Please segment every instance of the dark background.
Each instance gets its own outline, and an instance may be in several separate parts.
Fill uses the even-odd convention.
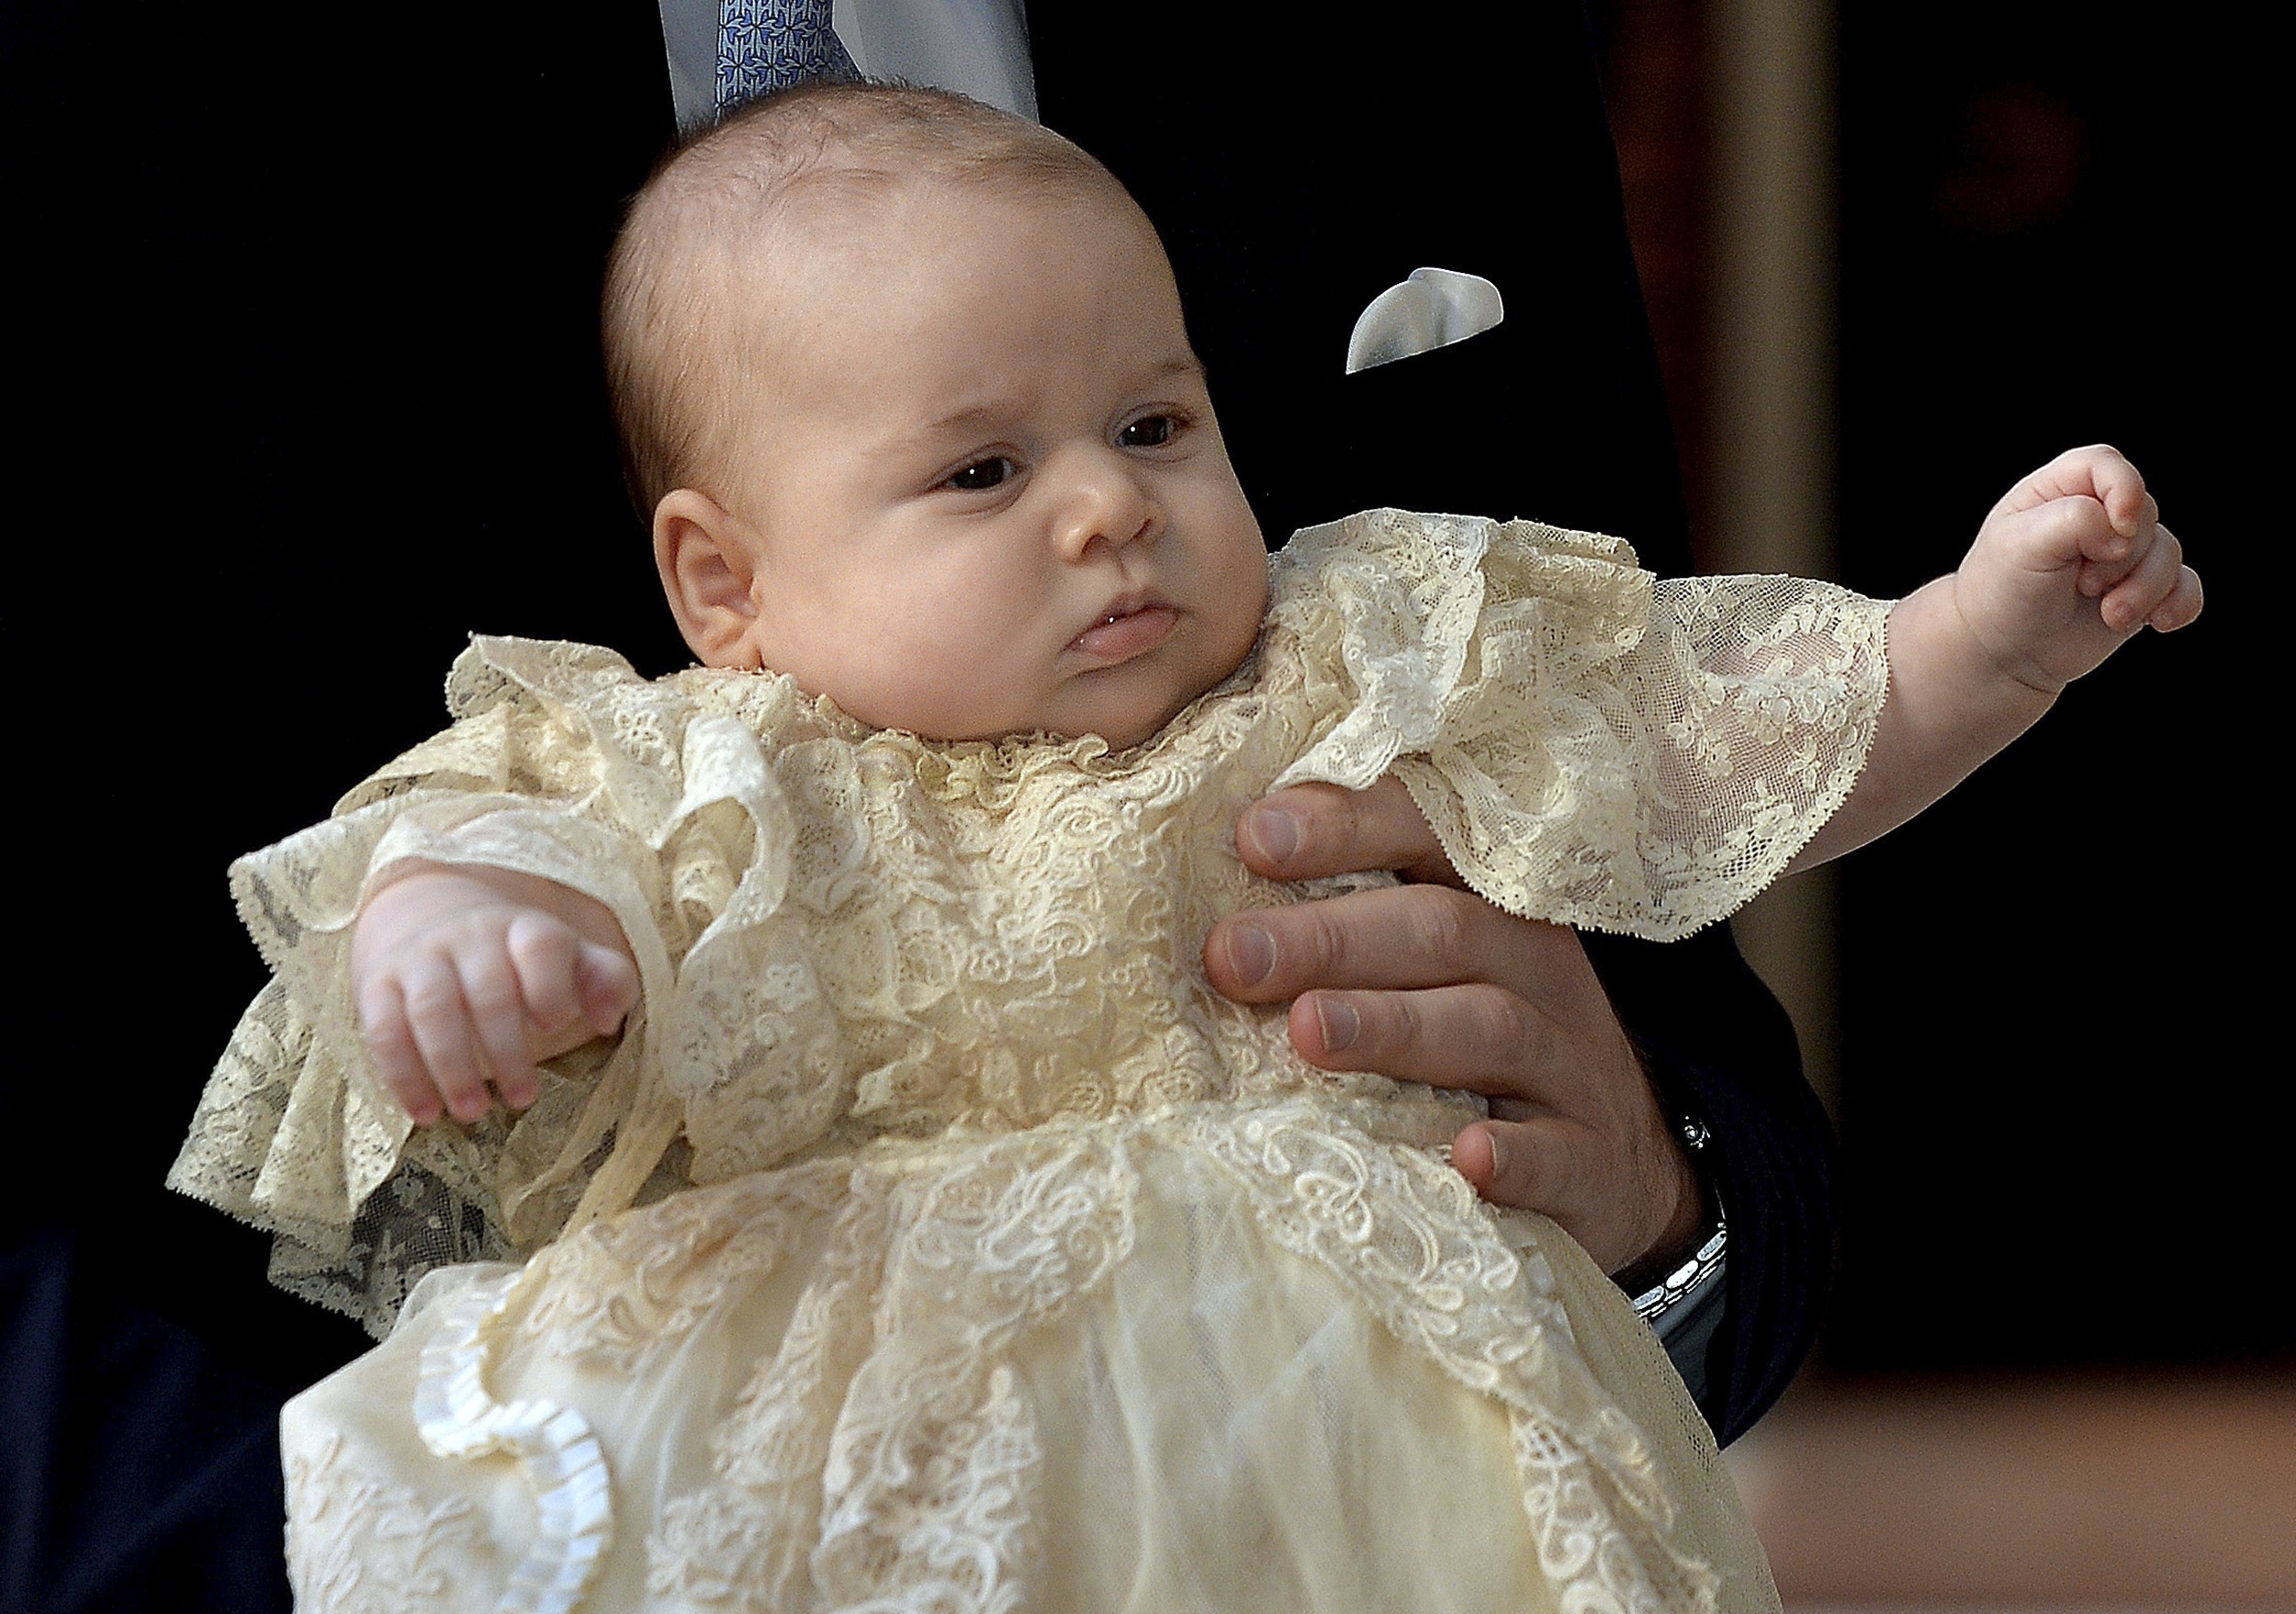
[[[2208,614],[2189,635],[2140,638],[2013,748],[1916,824],[1840,864],[1838,1093],[1848,1199],[1840,1274],[1818,1364],[1832,1375],[2268,1369],[2296,1363],[2296,1310],[2275,1292],[2289,1203],[2277,909],[2285,812],[2264,791],[2277,691],[2266,669],[2268,477],[2285,454],[2286,278],[2260,246],[2287,186],[2265,177],[2281,136],[2266,62],[2236,31],[2189,7],[2020,3],[1835,11],[1832,190],[1813,203],[1835,215],[1835,464],[1810,472],[1833,483],[1840,577],[1870,593],[1899,594],[1953,566],[1993,501],[2063,447],[2110,440],[2143,468],[2208,583]],[[1594,8],[1638,259],[1690,485],[1694,539],[1711,559],[1715,530],[1715,253],[1719,36],[1734,8],[1710,0],[1599,0]]]
[[[11,1059],[20,1168],[10,1178],[14,1229],[53,1219],[76,1234],[83,1273],[206,1334],[233,1342],[247,1372],[298,1388],[365,1344],[360,1329],[268,1289],[264,1238],[160,1187],[208,1068],[263,970],[232,915],[222,876],[230,859],[325,815],[337,793],[439,724],[444,672],[472,629],[611,641],[654,669],[683,664],[640,532],[625,506],[595,364],[594,277],[624,194],[670,132],[670,110],[602,89],[627,53],[661,50],[652,6],[564,8],[547,35],[526,8],[416,6],[335,19],[276,3],[212,10],[130,4],[17,6],[8,13],[0,93],[12,227],[7,265],[16,413],[7,496],[15,565],[5,612],[15,731],[16,895],[33,944]],[[535,68],[522,82],[457,82],[456,61],[499,62],[523,47]]]
[[[613,225],[613,170],[632,188],[670,111],[599,93],[615,65],[660,46],[650,4],[537,26],[528,8],[409,5],[329,25],[286,6],[165,7],[134,1],[0,11],[0,152],[6,152],[9,585],[0,610],[10,675],[17,1012],[8,1059],[10,1238],[64,1229],[92,1280],[208,1336],[236,1341],[247,1373],[298,1387],[362,1345],[358,1330],[266,1288],[264,1239],[159,1187],[209,1064],[262,972],[231,917],[221,874],[231,858],[324,815],[335,793],[438,723],[442,673],[470,628],[613,642],[650,671],[681,661],[615,471],[592,355],[592,276]],[[2272,920],[2285,877],[2253,739],[2279,707],[2261,666],[2267,425],[2279,424],[2279,273],[2255,245],[2268,207],[2237,41],[2191,7],[2137,12],[2028,4],[1847,14],[1840,47],[1840,555],[1847,582],[1896,593],[1950,566],[1995,496],[2061,446],[2110,438],[2144,465],[2211,583],[2210,616],[2191,636],[2138,645],[1920,826],[1855,859],[1843,875],[1843,1121],[1852,1208],[1826,1361],[1839,1371],[2296,1361],[2296,1324],[2269,1297],[2285,1238],[2288,1142]],[[482,30],[529,37],[530,77],[457,84],[455,47]],[[1694,175],[1702,154],[1694,116],[1661,158]]]
[[[2187,6],[1843,6],[1840,59],[1840,551],[1845,582],[1896,594],[1952,565],[1983,512],[2017,477],[2066,446],[2109,440],[2141,466],[2209,587],[2207,615],[2189,635],[2145,637],[2067,695],[2031,736],[1915,825],[1841,869],[1841,1103],[1851,1208],[1827,1362],[1843,1370],[2296,1363],[2296,1309],[2272,1297],[2290,1217],[2280,905],[2288,810],[2265,788],[2279,699],[2261,649],[2275,617],[2265,561],[2279,546],[2266,481],[2285,465],[2286,405],[2261,381],[2285,368],[2284,277],[2257,248],[2275,204],[2264,180],[2260,79],[2233,30]]]

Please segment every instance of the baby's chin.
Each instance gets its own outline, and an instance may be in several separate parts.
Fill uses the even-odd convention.
[[[995,740],[1036,738],[1067,741],[1097,739],[1112,752],[1131,750],[1154,739],[1198,697],[1192,694],[1180,700],[1136,712],[1060,713],[1034,723],[1018,722],[968,735],[951,735],[944,738]]]
[[[1144,690],[1123,701],[1093,703],[1099,708],[1084,714],[1062,714],[1072,720],[1047,724],[1044,731],[1066,739],[1098,738],[1113,751],[1129,751],[1154,739],[1195,703],[1222,681],[1216,680],[1201,688],[1187,687],[1165,690],[1160,696],[1150,696]]]
[[[1131,750],[1154,739],[1184,706],[1153,721],[1101,722],[1051,722],[1015,726],[974,734],[938,737],[928,734],[922,738],[993,741],[1038,739],[1057,741],[1101,740],[1111,752]]]
[[[985,702],[965,712],[962,703],[943,703],[937,711],[922,711],[917,702],[885,703],[874,708],[863,700],[846,701],[834,688],[828,695],[846,714],[873,728],[903,730],[938,743],[993,742],[1037,738],[1071,741],[1097,738],[1112,751],[1129,751],[1151,741],[1226,676],[1199,685],[1204,668],[1181,669],[1129,663],[1065,681],[1041,694],[1038,703]]]
[[[1081,734],[1064,737],[1073,739],[1097,738],[1106,743],[1111,751],[1127,751],[1146,743],[1162,732],[1171,719],[1169,716],[1154,723],[1123,727],[1106,725],[1087,730]]]

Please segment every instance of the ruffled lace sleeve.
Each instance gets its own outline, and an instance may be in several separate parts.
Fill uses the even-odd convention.
[[[455,726],[397,760],[342,799],[331,819],[232,865],[232,895],[275,977],[243,1016],[206,1089],[170,1185],[275,1232],[274,1281],[384,1331],[416,1278],[438,1264],[523,1254],[568,1226],[665,1192],[686,1180],[692,1156],[681,1138],[681,1091],[710,1083],[716,1041],[693,1027],[718,1006],[681,984],[723,934],[770,927],[786,887],[793,834],[784,799],[752,728],[664,683],[647,683],[612,652],[574,645],[478,638],[456,663],[446,690]],[[638,963],[642,1000],[619,1038],[552,1062],[540,1100],[522,1116],[414,1130],[374,1071],[359,1040],[346,969],[351,926],[366,896],[406,859],[504,868],[554,880],[602,901],[618,920]]]
[[[1888,683],[1884,639],[1887,605],[1829,584],[1786,577],[1652,579],[1621,540],[1534,525],[1378,511],[1299,535],[1277,561],[1272,624],[1292,636],[1338,717],[1277,785],[1318,779],[1363,789],[1391,770],[1404,781],[1462,878],[1509,911],[1584,928],[1673,940],[1730,913],[1772,882],[1847,797],[1868,752]]]

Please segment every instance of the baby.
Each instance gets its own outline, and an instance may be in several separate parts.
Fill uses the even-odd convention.
[[[1653,584],[1615,541],[1515,524],[1376,513],[1299,536],[1272,566],[1232,468],[1155,232],[1111,176],[1052,133],[947,96],[847,85],[777,96],[686,147],[637,199],[609,277],[606,345],[629,464],[671,608],[702,668],[651,685],[586,648],[479,640],[449,683],[458,724],[346,797],[337,818],[239,866],[242,909],[279,973],[219,1067],[177,1178],[338,1258],[410,1236],[530,1263],[443,1269],[381,1347],[289,1405],[290,1560],[310,1607],[377,1579],[442,1608],[1768,1608],[1775,1596],[1701,1422],[1622,1296],[1550,1223],[1483,1206],[1441,1159],[1469,1100],[1301,1064],[1276,1017],[1212,994],[1196,950],[1220,913],[1290,897],[1243,871],[1226,840],[1240,807],[1277,784],[1402,777],[1464,879],[1514,912],[1671,937],[1718,918],[1773,878],[1880,835],[1946,791],[2137,630],[2192,621],[2200,592],[2133,467],[2105,447],[2061,456],[1995,507],[1959,571],[1890,606],[1780,578]]]
[[[836,151],[827,123],[726,139],[692,148],[644,198],[617,252],[606,330],[632,487],[651,522],[658,570],[683,638],[705,666],[782,672],[861,722],[946,740],[1040,732],[1136,746],[1238,668],[1256,639],[1267,593],[1263,536],[1234,478],[1154,229],[1105,169],[1034,125],[955,131],[971,111],[881,97],[877,151]],[[1901,603],[1889,619],[1891,698],[1859,787],[1794,866],[1812,866],[1904,822],[2038,718],[2061,690],[2144,626],[2173,630],[2197,616],[2201,592],[2132,465],[2100,447],[2062,456],[2003,498],[1961,570]],[[410,872],[368,904],[352,957],[360,1014],[378,1070],[417,1122],[483,1115],[490,1082],[512,1109],[533,1102],[535,1063],[617,1029],[637,989],[627,950],[596,905],[494,871]],[[937,174],[904,172],[942,141]]]

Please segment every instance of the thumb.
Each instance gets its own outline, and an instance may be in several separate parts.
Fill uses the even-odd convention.
[[[637,1001],[639,984],[636,970],[629,959],[613,950],[593,942],[584,942],[576,962],[576,982],[584,1021],[601,1035],[611,1035],[618,1029]]]
[[[2005,534],[2021,553],[2026,570],[2052,571],[2072,566],[2110,570],[2117,566],[2125,570],[2136,547],[2129,537],[2117,530],[2106,507],[2099,499],[2085,492],[2057,497],[2006,518]]]

